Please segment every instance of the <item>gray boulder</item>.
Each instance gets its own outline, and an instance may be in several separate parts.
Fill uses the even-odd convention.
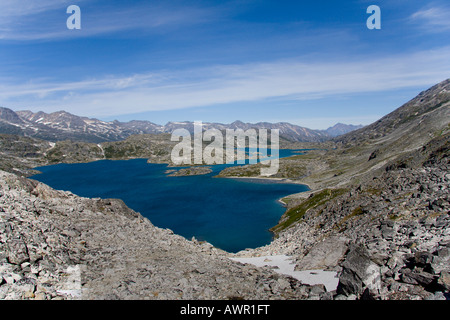
[[[19,265],[27,261],[29,261],[29,257],[27,247],[25,243],[22,239],[12,239],[7,243],[8,255],[8,261],[13,264]]]
[[[438,281],[438,285],[439,285],[446,291],[450,291],[450,275],[448,272],[442,271],[439,277]]]
[[[443,271],[445,271],[450,272],[450,249],[446,247],[443,247],[436,251],[437,255],[436,255],[432,257],[432,261],[430,263],[431,268],[434,274],[439,274]]]
[[[365,291],[365,296],[374,296],[379,293],[381,286],[381,275],[379,266],[370,260],[369,253],[365,247],[352,244],[349,248],[349,251],[345,258],[345,260],[342,265],[343,269],[339,278],[339,282],[336,293],[348,296],[353,294],[360,298]]]
[[[319,243],[313,246],[309,252],[298,262],[295,268],[297,270],[302,270],[323,269],[332,268],[338,265],[339,262],[343,259],[344,255],[347,250],[347,244],[349,240],[345,237],[333,236],[335,237],[330,237]]]
[[[418,270],[414,270],[414,271],[408,268],[406,268],[401,270],[401,278],[404,283],[413,284],[415,285],[418,284],[424,287],[430,286],[434,281],[436,278],[435,276],[429,273],[422,271]]]

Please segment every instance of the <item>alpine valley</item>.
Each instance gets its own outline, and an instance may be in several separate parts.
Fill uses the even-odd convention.
[[[394,111],[368,126],[360,127],[339,124],[325,131],[311,130],[287,123],[244,123],[237,121],[230,124],[205,123],[205,129],[250,128],[280,129],[280,147],[287,149],[309,149],[302,153],[280,159],[279,172],[268,179],[289,181],[308,185],[310,190],[282,198],[287,210],[272,230],[274,239],[269,245],[232,253],[221,250],[204,241],[190,240],[158,226],[126,206],[122,200],[80,197],[69,191],[59,191],[28,177],[37,173],[36,167],[54,164],[140,158],[146,158],[149,162],[170,164],[170,151],[175,143],[169,139],[173,129],[193,127],[191,122],[170,122],[163,126],[146,121],[108,122],[73,115],[63,111],[49,114],[41,112],[0,110],[0,299],[286,299],[344,300],[365,299],[393,300],[404,299],[448,300],[450,292],[450,183],[449,145],[450,127],[450,78],[426,90]],[[243,259],[264,257],[268,262],[281,256],[288,256],[295,272],[328,271],[337,273],[337,286],[331,289],[323,284],[309,284],[272,267],[242,263]],[[260,164],[225,167],[217,176],[223,178],[234,177],[259,178]],[[184,170],[179,174],[206,174],[208,170]],[[175,175],[178,168],[173,167],[170,173]]]

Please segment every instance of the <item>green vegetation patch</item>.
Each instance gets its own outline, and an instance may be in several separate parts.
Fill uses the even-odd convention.
[[[288,160],[309,160],[318,158],[319,156],[318,154],[308,153],[303,153],[301,154],[294,155],[286,158],[284,159]]]
[[[371,187],[367,187],[364,191],[370,194],[371,195],[380,197],[382,193],[382,190],[377,188]]]
[[[278,233],[288,228],[303,218],[309,209],[314,209],[339,196],[343,194],[349,190],[346,189],[325,189],[317,193],[313,194],[299,205],[287,210],[279,224],[270,229],[273,233]]]

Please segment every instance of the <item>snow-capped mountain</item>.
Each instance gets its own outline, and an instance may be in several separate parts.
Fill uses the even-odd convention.
[[[107,141],[115,141],[122,140],[131,135],[143,134],[171,133],[176,129],[182,128],[194,133],[194,122],[187,121],[181,122],[168,122],[165,126],[142,120],[135,120],[127,122],[111,121],[104,121],[92,118],[77,116],[64,111],[50,113],[26,111],[14,111],[10,109],[0,107],[0,133],[15,134],[39,138],[50,141],[71,140],[97,143]],[[247,123],[236,121],[230,124],[214,123],[203,122],[203,130],[214,128],[222,131],[228,129],[240,129],[247,130],[251,128],[258,129],[279,129],[280,136],[291,141],[312,142],[326,141],[335,135],[322,130],[314,130],[285,122],[271,123],[267,122]],[[341,132],[346,133],[345,129],[351,130],[354,126],[347,126]]]
[[[15,112],[6,108],[0,108],[0,132],[35,137],[50,141],[69,140],[92,142],[116,141],[124,139],[130,135],[137,134],[158,133],[162,132],[162,127],[148,121],[132,121],[124,123],[117,121],[106,122],[101,120],[77,116],[64,111],[60,111],[48,114],[43,112],[19,111]]]

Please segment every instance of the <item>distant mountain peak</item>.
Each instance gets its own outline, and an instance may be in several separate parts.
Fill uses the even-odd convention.
[[[339,122],[325,130],[325,132],[329,134],[330,136],[335,137],[342,135],[355,130],[359,129],[363,127],[363,125],[359,125],[345,124]]]
[[[1,107],[0,108],[0,119],[3,119],[12,123],[18,124],[19,123],[23,123],[22,119],[12,110],[7,108]]]

